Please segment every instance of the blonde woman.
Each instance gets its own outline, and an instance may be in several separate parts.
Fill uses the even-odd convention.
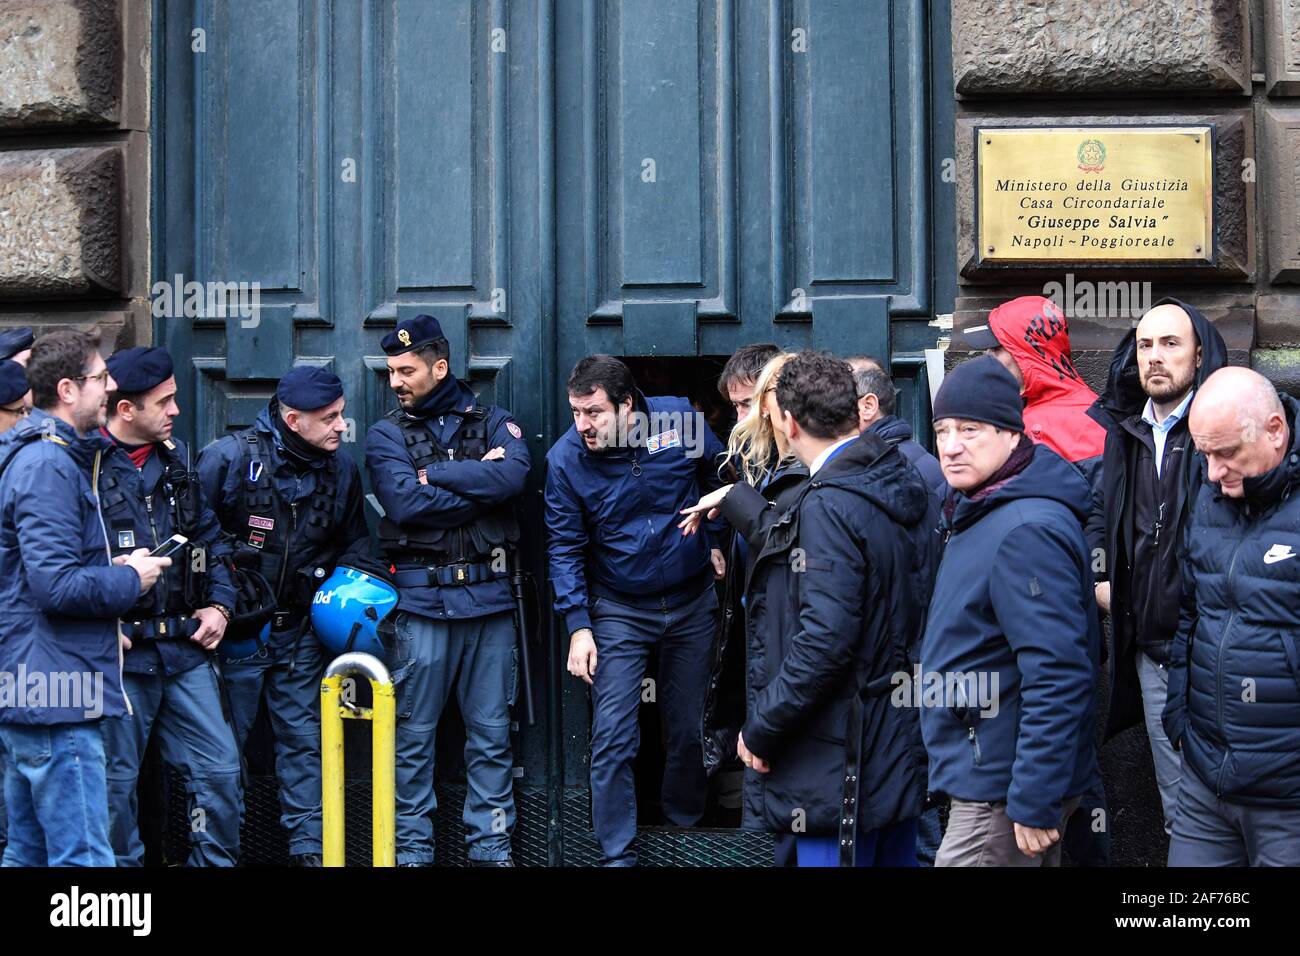
[[[780,353],[772,358],[763,368],[754,384],[754,400],[747,415],[738,422],[728,441],[726,463],[732,465],[746,483],[763,492],[775,479],[793,467],[797,470],[801,468],[789,448],[785,434],[781,429],[781,417],[776,403],[775,392],[780,370],[794,353]],[[703,497],[697,504],[681,511],[686,517],[679,525],[684,535],[695,534],[705,516],[710,520],[717,517],[717,506],[733,486],[726,485]],[[739,529],[747,540],[750,535]]]

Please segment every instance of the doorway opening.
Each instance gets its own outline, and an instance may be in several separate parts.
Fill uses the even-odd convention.
[[[637,357],[623,357],[641,391],[648,396],[670,395],[688,398],[724,446],[736,419],[732,408],[717,390],[718,377],[728,357],[724,356],[679,357]],[[661,805],[661,792],[666,753],[665,734],[660,708],[644,694],[638,713],[641,743],[634,765],[639,827],[665,826]],[[734,732],[730,734],[730,755],[709,778],[705,813],[700,824],[701,828],[740,827],[742,767],[734,751]],[[717,694],[722,712],[717,719],[726,724],[735,723],[737,732],[744,716],[745,657],[743,623],[733,631],[726,645],[720,683]],[[658,673],[658,648],[650,650],[646,676],[654,679]],[[720,610],[726,597],[725,582],[716,583]]]

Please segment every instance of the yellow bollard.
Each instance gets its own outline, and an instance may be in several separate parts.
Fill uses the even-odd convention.
[[[372,801],[373,867],[395,867],[395,698],[393,685],[386,667],[374,656],[352,651],[337,658],[327,668],[321,686],[322,795],[323,863],[325,867],[342,867],[345,863],[345,821],[343,719],[370,720],[372,731]],[[369,678],[373,694],[372,708],[359,707],[344,695],[344,680],[353,674]]]

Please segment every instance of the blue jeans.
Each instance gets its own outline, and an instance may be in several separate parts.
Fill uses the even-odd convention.
[[[435,620],[401,610],[395,616],[396,641],[389,661],[396,687],[396,858],[398,864],[432,864],[435,850],[433,821],[437,806],[433,783],[437,724],[454,685],[466,732],[464,753],[467,787],[463,811],[469,860],[499,861],[511,858],[511,837],[515,824],[509,708],[513,701],[517,679],[516,636],[511,611],[460,621]]]
[[[320,735],[320,687],[325,665],[324,648],[309,629],[298,638],[297,630],[273,633],[267,646],[252,657],[223,662],[223,671],[230,702],[236,745],[241,753],[255,721],[263,694],[273,733],[282,827],[287,832],[290,855],[317,854],[322,853],[322,817]]]
[[[704,701],[709,678],[717,603],[712,587],[692,601],[678,608],[640,609],[601,596],[589,607],[597,653],[596,671],[592,685],[593,717],[590,772],[593,826],[604,857],[604,865],[633,866],[637,857],[631,847],[636,834],[637,813],[633,763],[641,742],[638,717],[650,648],[659,646],[659,671],[653,701],[660,706],[668,744],[662,786],[662,809],[670,825],[695,826],[703,816],[707,786],[700,735]]]
[[[1174,817],[1177,809],[1179,784],[1182,772],[1181,757],[1173,748],[1163,728],[1162,715],[1168,696],[1168,667],[1156,662],[1139,649],[1136,660],[1144,711],[1144,718],[1152,753],[1156,778],[1160,794],[1165,832],[1172,835]]]
[[[932,868],[943,836],[943,829],[940,806],[935,804],[922,812],[916,821],[917,825],[916,855],[918,865]]]
[[[2,865],[8,867],[43,866],[113,867],[114,859],[110,843],[104,749],[97,721],[39,726],[0,724],[0,744],[7,752],[4,788],[9,817],[8,839]]]
[[[854,867],[917,867],[917,819],[912,819],[860,834],[856,847]],[[832,836],[796,837],[797,866],[802,867],[838,867],[839,855],[838,838]]]
[[[185,777],[191,848],[187,866],[234,866],[238,862],[242,795],[239,755],[230,727],[223,716],[216,676],[211,666],[205,663],[176,675],[125,673],[123,679],[134,713],[101,721],[104,748],[108,756],[107,776],[111,840],[118,867],[143,866],[143,849],[138,830],[137,784],[141,764],[151,732],[157,735],[163,759]]]

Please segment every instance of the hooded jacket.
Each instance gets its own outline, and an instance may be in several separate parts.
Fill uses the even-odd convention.
[[[1086,415],[1097,396],[1087,385],[1072,364],[1068,328],[1064,315],[1052,301],[1042,296],[1023,296],[1000,305],[989,314],[989,328],[999,342],[1013,357],[1023,376],[1024,417],[1025,431],[1036,444],[1045,444],[1068,461],[1077,464],[1091,481],[1095,459],[1103,453],[1105,430]]]
[[[110,565],[108,545],[92,482],[95,461],[113,447],[98,430],[82,438],[63,421],[37,408],[0,441],[0,461],[7,461],[0,476],[0,656],[0,724],[49,725],[120,716],[130,712],[122,686],[122,657],[117,620],[140,598],[140,578],[132,568]]]
[[[906,421],[894,415],[887,415],[875,421],[868,430],[877,433],[888,443],[897,447],[905,459],[918,471],[940,505],[948,493],[948,486],[938,460],[914,439],[911,427]]]
[[[1200,483],[1188,518],[1181,613],[1169,673],[1169,691],[1162,722],[1172,744],[1181,751],[1184,767],[1225,802],[1296,810],[1300,805],[1300,604],[1295,598],[1300,588],[1300,493],[1300,436],[1297,432],[1300,403],[1285,393],[1281,397],[1291,439],[1281,462],[1270,472],[1245,480],[1243,499],[1224,497],[1216,484]]]
[[[1131,532],[1134,477],[1143,435],[1150,436],[1151,429],[1141,419],[1148,398],[1140,383],[1136,352],[1136,328],[1126,332],[1114,352],[1105,389],[1088,412],[1107,432],[1099,479],[1094,485],[1093,505],[1086,528],[1090,550],[1103,560],[1094,561],[1095,581],[1111,583],[1111,621],[1113,650],[1109,662],[1112,688],[1106,739],[1143,720],[1141,693],[1136,670],[1136,653],[1140,649],[1159,662],[1168,663],[1170,648],[1165,640],[1143,642],[1143,637],[1152,633],[1129,602],[1135,543]],[[1187,413],[1169,436],[1184,439],[1186,451],[1178,460],[1180,474],[1163,523],[1175,552],[1166,563],[1167,578],[1162,598],[1177,614],[1182,584],[1180,571],[1186,518],[1202,479],[1203,464],[1186,433]],[[1193,389],[1199,388],[1207,377],[1228,364],[1226,345],[1216,328],[1194,307],[1176,298],[1163,298],[1155,305],[1176,304],[1189,314],[1201,353],[1201,364],[1195,374]]]
[[[748,717],[742,732],[747,748],[772,764],[770,773],[745,772],[744,827],[789,834],[803,822],[808,835],[839,834],[846,820],[862,833],[915,817],[922,809],[924,783],[917,748],[918,725],[915,709],[893,707],[888,695],[892,674],[906,670],[906,645],[921,611],[911,586],[913,551],[909,530],[925,516],[930,496],[919,474],[887,443],[870,431],[846,445],[807,482],[797,500],[784,514],[748,485],[736,485],[723,502],[722,512],[754,545],[746,585]],[[858,812],[844,816],[840,811],[851,796]]]
[[[1063,802],[1086,791],[1096,770],[1093,699],[1100,651],[1100,632],[1082,523],[1090,504],[1090,491],[1081,473],[1049,448],[1038,446],[1025,469],[976,500],[959,493],[952,517],[944,522],[948,537],[934,589],[921,655],[921,688],[913,687],[913,698],[921,697],[921,725],[929,763],[930,791],[966,801],[1006,802],[1006,815],[1014,822],[1043,829],[1060,827]]]

